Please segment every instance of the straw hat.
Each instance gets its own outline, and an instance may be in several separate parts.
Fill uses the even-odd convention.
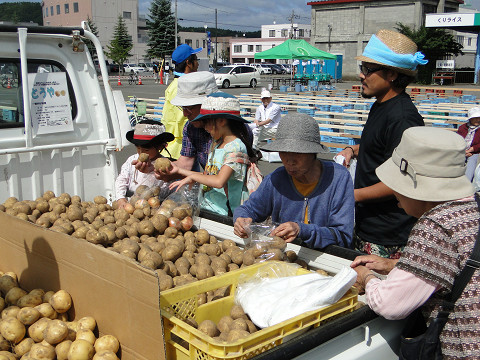
[[[376,169],[377,176],[384,184],[396,192],[409,198],[424,201],[449,201],[471,196],[475,191],[472,184],[465,175],[465,141],[460,135],[445,129],[426,127],[412,127],[404,131],[401,141],[389,159]]]
[[[402,55],[410,55],[414,56],[422,53],[417,53],[417,46],[411,39],[404,35],[394,31],[385,29],[381,29],[371,38],[365,49],[363,54],[354,58],[356,59],[365,62],[378,64],[405,74],[411,76],[415,76],[417,72],[415,63],[413,67],[406,64],[391,62],[389,58],[387,57],[388,53],[383,53],[375,48],[369,51],[368,46],[374,42],[374,37],[381,41],[389,50],[395,54]],[[375,55],[372,57],[372,52]]]
[[[174,135],[170,133],[165,131],[165,126],[161,123],[157,121],[151,120],[144,120],[135,125],[134,129],[126,133],[126,139],[130,142],[137,146],[153,146],[172,141],[175,139]]]
[[[175,97],[171,100],[171,104],[175,106],[188,106],[202,104],[206,99],[209,94],[219,91],[213,73],[206,71],[200,71],[198,72],[188,73],[178,78],[177,93]]]
[[[220,118],[224,118],[242,122],[243,123],[247,123],[251,122],[244,119],[240,116],[240,103],[238,99],[234,96],[227,93],[221,92],[216,92],[207,96],[205,101],[203,102],[202,107],[200,111],[200,115],[190,122],[211,119]]]
[[[307,114],[292,112],[282,117],[277,128],[275,139],[272,142],[262,146],[260,150],[279,152],[308,153],[327,153],[328,151],[325,146],[322,145],[320,141],[319,127],[315,119]]]

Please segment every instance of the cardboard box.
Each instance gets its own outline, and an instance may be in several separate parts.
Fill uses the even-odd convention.
[[[101,335],[110,334],[118,338],[121,345],[121,360],[146,360],[165,359],[165,352],[162,322],[159,303],[159,282],[156,273],[139,265],[125,257],[99,246],[94,245],[82,240],[48,230],[0,212],[0,271],[13,271],[18,275],[20,286],[28,291],[37,288],[56,291],[62,288],[71,294],[73,301],[73,307],[69,313],[69,319],[78,319],[84,316],[93,316],[97,321],[98,328]]]

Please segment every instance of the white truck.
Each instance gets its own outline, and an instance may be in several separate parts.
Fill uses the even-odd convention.
[[[125,133],[131,129],[122,93],[114,92],[109,85],[105,59],[98,39],[85,28],[0,26],[1,40],[0,57],[0,75],[7,80],[7,87],[0,87],[0,201],[12,196],[22,199],[35,199],[48,190],[52,190],[57,194],[67,192],[88,200],[100,194],[112,201],[114,197],[114,182],[118,171],[117,156],[128,157],[120,151],[126,146]],[[402,322],[388,321],[376,315],[365,306],[351,313],[312,330],[266,352],[258,355],[257,359],[396,359]],[[314,267],[319,266],[328,271],[335,273],[344,265],[349,265],[354,253],[344,249],[331,247],[325,254],[290,244],[289,248],[295,250],[301,258]],[[203,215],[198,224],[219,238],[229,238],[242,242],[233,236],[231,219]],[[90,39],[96,47],[103,83],[98,81],[94,64],[81,39]]]

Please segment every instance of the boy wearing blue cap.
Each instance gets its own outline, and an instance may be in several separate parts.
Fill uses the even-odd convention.
[[[172,133],[175,137],[174,141],[170,142],[167,147],[168,150],[172,157],[176,159],[179,158],[182,146],[183,128],[188,119],[183,115],[183,111],[179,108],[171,104],[171,100],[176,96],[178,87],[177,78],[185,74],[196,72],[198,68],[198,60],[196,54],[203,50],[202,48],[194,49],[186,44],[181,44],[176,48],[172,54],[172,61],[175,65],[174,75],[174,79],[165,91],[165,101],[162,112],[162,117],[161,122],[165,125],[166,131]]]
[[[393,151],[400,141],[405,129],[415,126],[424,126],[423,119],[405,90],[408,84],[413,81],[417,72],[417,65],[423,65],[427,63],[422,53],[417,51],[417,45],[406,36],[392,30],[379,30],[369,41],[361,56],[355,58],[360,61],[360,78],[362,85],[361,95],[366,98],[376,98],[364,127],[359,145],[348,146],[338,154],[345,156],[345,166],[349,166],[351,158],[358,158],[355,176],[354,193],[356,203],[354,243],[356,250],[389,258],[398,258],[403,250],[416,219],[406,214],[404,210],[400,209],[391,189],[381,182],[374,170],[392,156]]]

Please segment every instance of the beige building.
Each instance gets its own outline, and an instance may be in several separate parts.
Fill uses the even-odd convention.
[[[98,28],[98,36],[105,50],[112,38],[119,14],[123,18],[133,42],[132,57],[127,62],[135,63],[147,61],[146,57],[147,41],[145,17],[139,16],[138,11],[138,0],[43,0],[42,7],[44,24],[48,26],[80,26],[81,22],[86,21],[89,16]]]

